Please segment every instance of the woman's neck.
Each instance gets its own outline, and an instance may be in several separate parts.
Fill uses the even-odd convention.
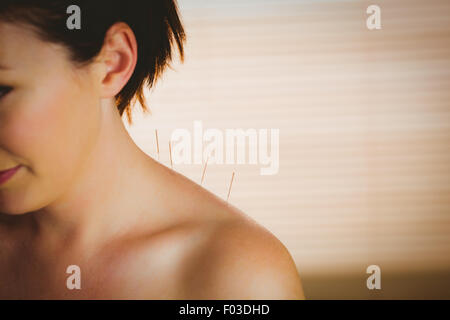
[[[69,187],[54,201],[43,208],[28,214],[38,236],[53,238],[57,244],[60,239],[70,237],[87,244],[103,241],[118,234],[125,233],[134,223],[138,223],[138,217],[150,210],[149,205],[156,190],[153,181],[153,170],[156,166],[155,162],[137,147],[129,135],[112,101],[102,104],[102,117],[99,135],[93,150]],[[146,199],[146,204],[140,203],[134,199]]]

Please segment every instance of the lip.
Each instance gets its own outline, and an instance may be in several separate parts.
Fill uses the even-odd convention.
[[[13,168],[1,171],[0,172],[0,185],[4,183],[13,177],[18,170],[23,166],[21,165],[19,165]]]

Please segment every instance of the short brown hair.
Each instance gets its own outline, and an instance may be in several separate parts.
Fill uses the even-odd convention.
[[[169,64],[172,59],[174,41],[178,48],[182,62],[184,55],[183,47],[185,40],[185,33],[179,14],[176,0],[39,0],[0,0],[0,20],[12,23],[18,22],[27,24],[35,28],[40,36],[45,40],[60,44],[68,48],[73,61],[84,64],[92,61],[101,50],[107,30],[116,22],[124,22],[128,24],[135,34],[138,45],[138,58],[136,67],[130,79],[121,91],[115,97],[117,107],[121,116],[126,113],[130,124],[132,123],[131,114],[131,108],[137,99],[140,103],[144,111],[149,111],[142,92],[145,86],[151,87]],[[66,25],[68,16],[67,9],[70,5],[77,5],[81,8],[82,25],[80,30],[69,30]]]

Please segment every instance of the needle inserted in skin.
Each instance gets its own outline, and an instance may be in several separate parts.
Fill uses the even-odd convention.
[[[230,195],[233,182],[235,174],[235,172],[233,171],[231,180],[228,192],[227,199],[226,201],[228,202]]]
[[[156,128],[155,131],[156,141],[157,153],[158,161],[160,160],[160,156],[159,145],[158,132]]]
[[[203,169],[203,171],[201,181],[201,186],[204,180],[206,170],[209,159],[209,155],[207,159],[207,160]]]
[[[171,168],[173,169],[172,153],[171,150],[171,143],[169,140],[169,152],[170,156]]]

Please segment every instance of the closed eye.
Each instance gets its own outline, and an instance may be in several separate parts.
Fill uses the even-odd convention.
[[[4,86],[0,86],[0,99],[7,95],[12,89],[11,87]]]

